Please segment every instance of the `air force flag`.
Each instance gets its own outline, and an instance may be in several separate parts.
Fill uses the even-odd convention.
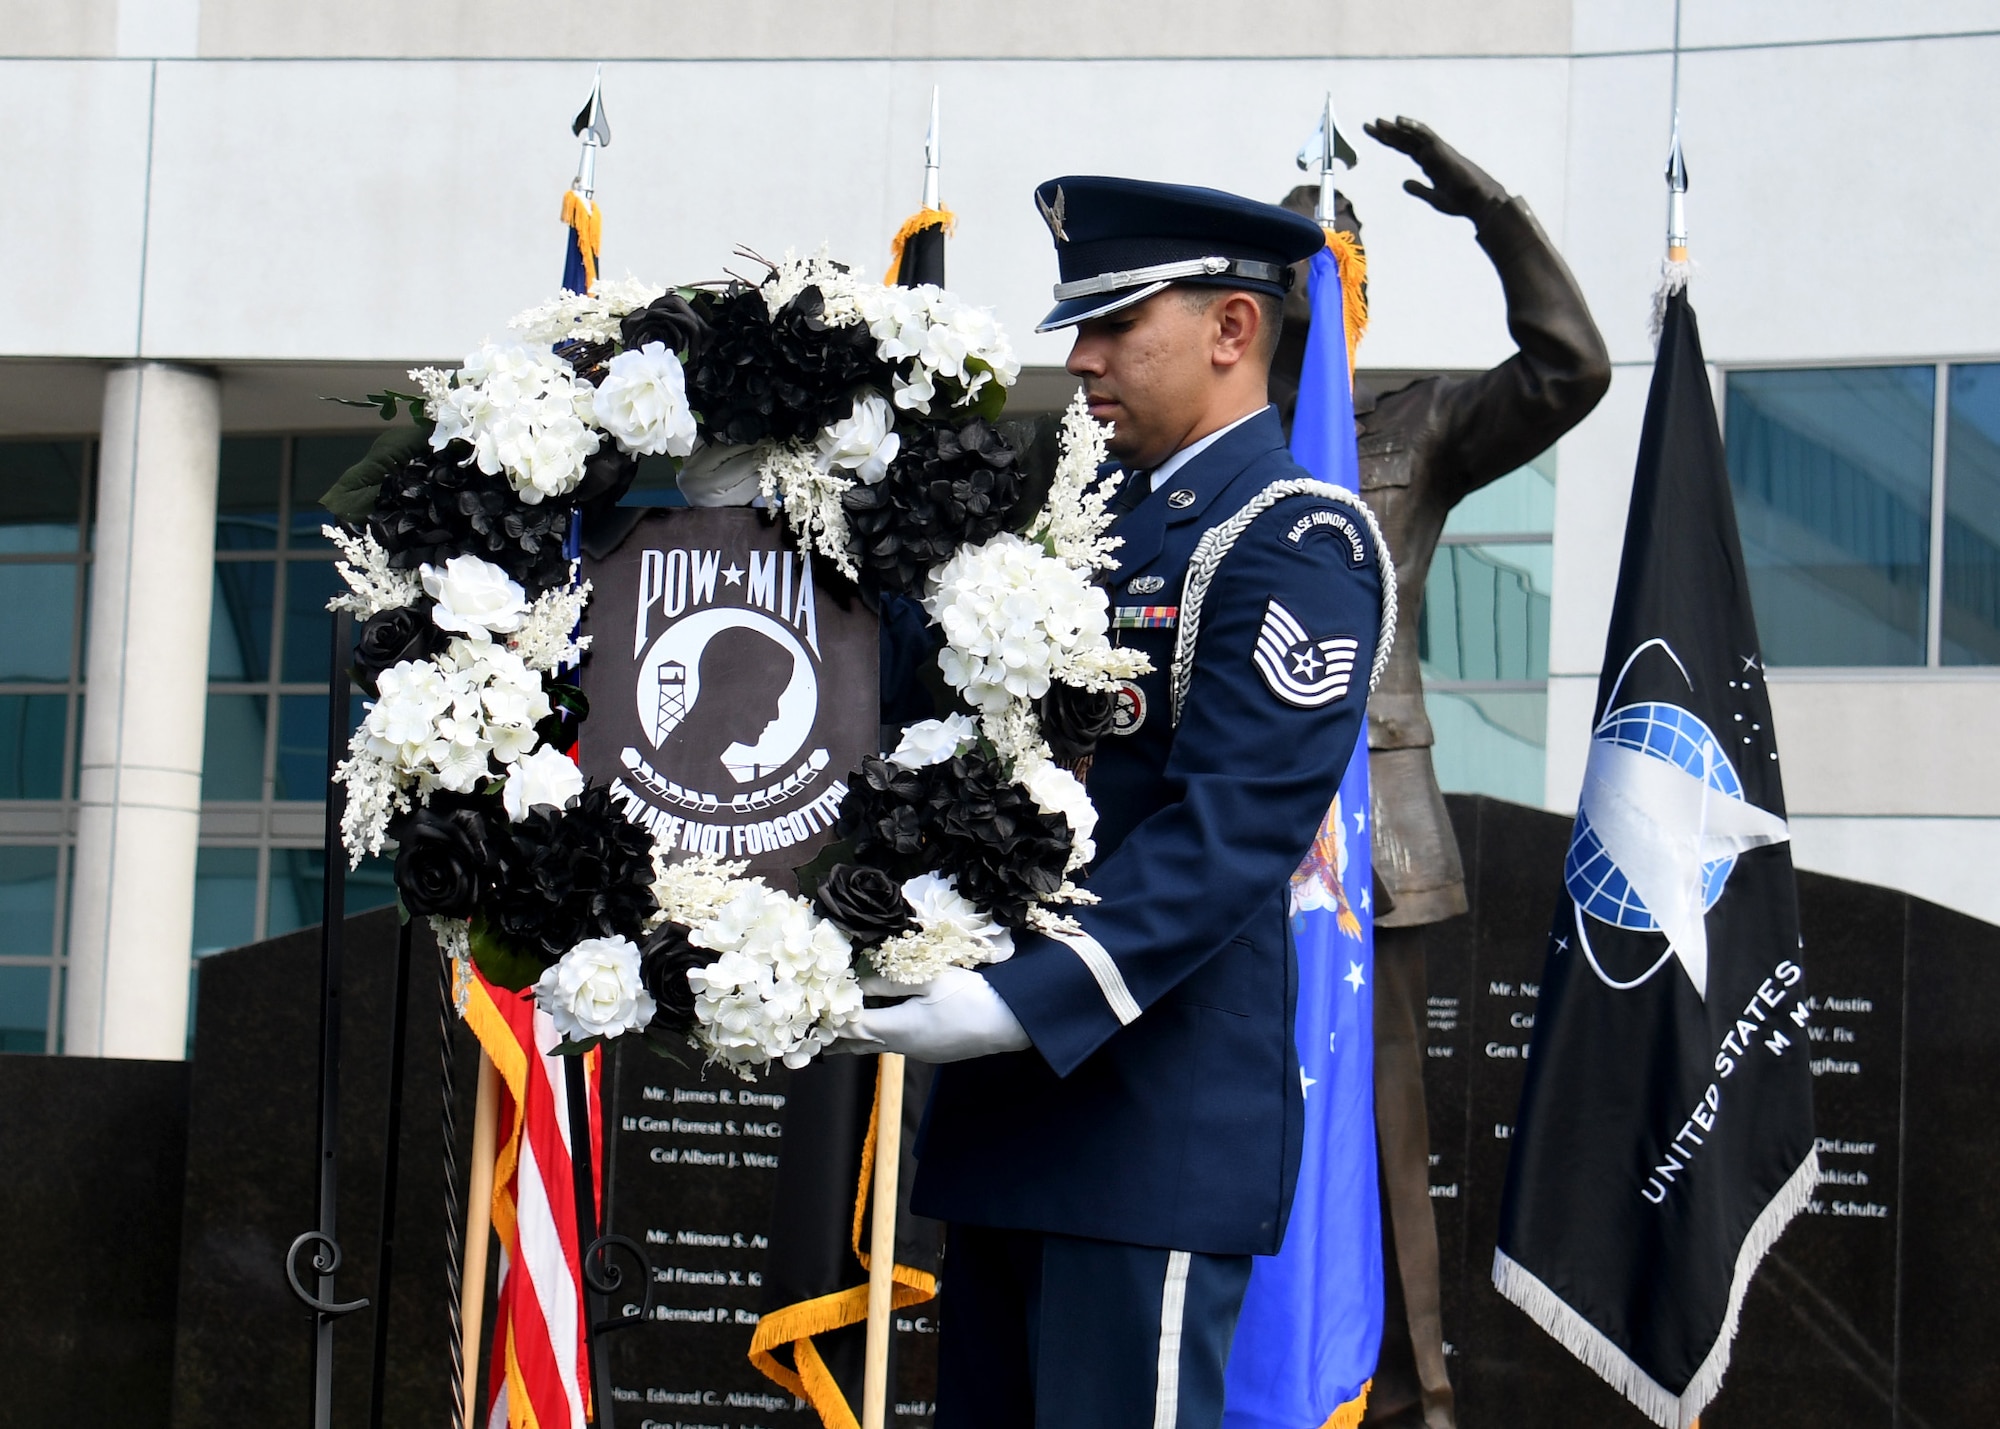
[[[1374,1128],[1372,1029],[1373,934],[1367,751],[1365,739],[1357,745],[1335,801],[1304,864],[1292,877],[1291,909],[1300,978],[1295,1031],[1304,1095],[1304,1138],[1296,1196],[1280,1254],[1254,1264],[1227,1370],[1224,1429],[1307,1429],[1358,1424],[1383,1333],[1383,1274]],[[1312,316],[1291,443],[1294,458],[1315,478],[1358,490],[1358,468],[1342,309],[1342,284],[1331,248],[1310,260]],[[1308,631],[1275,600],[1268,607],[1254,662],[1273,693],[1308,709],[1340,697],[1348,687],[1356,642]]]
[[[1751,1273],[1817,1185],[1806,1027],[1810,1019],[1777,746],[1723,453],[1694,317],[1680,292],[1669,300],[1645,419],[1587,764],[1548,951],[1503,1204],[1493,1279],[1500,1290],[1665,1429],[1686,1429],[1719,1389]]]

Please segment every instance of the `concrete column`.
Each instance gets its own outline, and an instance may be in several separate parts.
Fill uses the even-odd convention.
[[[185,1045],[203,742],[220,433],[219,384],[212,374],[145,361],[113,369],[106,382],[99,465],[65,1022],[65,1050],[77,1055],[180,1059]]]

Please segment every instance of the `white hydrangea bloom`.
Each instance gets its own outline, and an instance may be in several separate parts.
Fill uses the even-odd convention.
[[[844,933],[814,912],[805,900],[773,890],[755,879],[738,881],[711,917],[691,930],[690,943],[719,953],[717,960],[688,974],[696,996],[697,1040],[713,1057],[744,1074],[777,1060],[799,1068],[832,1042],[863,1005],[860,988],[852,967],[852,947]]]
[[[645,1027],[656,1013],[655,1001],[642,984],[640,950],[630,939],[620,936],[582,940],[543,973],[535,985],[536,1002],[551,1017],[560,1036],[571,1041],[600,1036],[610,1038]]]
[[[873,392],[856,400],[849,416],[821,431],[818,438],[818,460],[822,470],[844,469],[865,484],[872,485],[881,481],[900,450],[900,438],[895,430],[895,417],[889,402]]]
[[[913,770],[945,762],[960,753],[978,739],[979,727],[969,716],[954,713],[943,720],[927,720],[912,724],[906,728],[897,747],[888,757],[891,762],[907,770]]]
[[[635,455],[668,455],[685,458],[692,452],[697,433],[695,420],[687,400],[684,374],[680,360],[657,340],[613,356],[593,401],[594,420],[628,453]]]
[[[581,481],[584,459],[596,451],[602,439],[593,424],[594,388],[577,380],[568,365],[543,348],[489,344],[469,355],[448,389],[432,402],[432,448],[442,451],[452,440],[463,440],[473,447],[477,466],[489,475],[505,474],[523,501],[530,504],[568,493]]]
[[[1099,646],[1110,651],[1107,594],[1070,565],[1046,554],[1039,545],[1007,532],[977,546],[962,547],[942,568],[932,571],[924,608],[949,642],[938,658],[945,679],[980,711],[998,711],[1011,701],[1040,699],[1056,675]]]
[[[929,414],[939,378],[947,379],[961,388],[956,404],[969,406],[990,380],[1009,387],[1018,379],[1020,365],[1007,336],[989,309],[972,307],[949,292],[930,284],[911,288],[865,285],[855,294],[859,310],[877,344],[877,355],[891,364],[914,358],[912,372],[895,380],[894,402],[898,407]]]

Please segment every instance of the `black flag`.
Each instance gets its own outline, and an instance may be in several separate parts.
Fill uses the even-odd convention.
[[[1810,1014],[1776,741],[1723,450],[1694,316],[1682,291],[1668,299],[1642,436],[1583,787],[1550,940],[1503,1204],[1495,1286],[1660,1425],[1685,1429],[1720,1388],[1750,1274],[1817,1185],[1807,1027]]]

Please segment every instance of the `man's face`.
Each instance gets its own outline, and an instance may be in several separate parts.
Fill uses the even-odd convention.
[[[1216,377],[1212,361],[1218,339],[1217,304],[1199,311],[1171,287],[1140,304],[1079,324],[1066,370],[1082,380],[1092,417],[1116,425],[1108,449],[1122,462],[1133,468],[1153,467],[1180,448]]]

